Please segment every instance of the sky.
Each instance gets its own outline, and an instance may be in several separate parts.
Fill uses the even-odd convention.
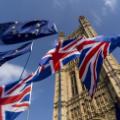
[[[79,24],[78,20],[79,16],[83,15],[87,17],[91,23],[92,25],[99,35],[103,34],[106,35],[113,35],[115,36],[120,34],[120,14],[119,16],[120,10],[120,0],[0,0],[0,23],[4,22],[13,21],[25,21],[29,20],[42,19],[49,20],[55,22],[57,26],[59,31],[63,31],[67,35],[78,28]],[[53,105],[54,93],[54,75],[53,75],[48,78],[40,82],[34,84],[33,89],[32,97],[32,101],[30,109],[29,120],[52,120]],[[36,69],[39,63],[41,57],[50,49],[54,46],[55,42],[57,39],[58,35],[48,37],[39,39],[34,42],[33,51],[29,62],[27,66],[24,74],[23,77],[30,73]],[[6,82],[11,80],[15,80],[19,79],[22,70],[26,60],[27,60],[28,54],[25,55],[17,58],[3,65],[0,69],[0,75],[1,83]],[[116,59],[120,62],[120,56],[119,52],[120,50],[118,47],[113,53]],[[27,120],[27,112],[23,112],[16,120]],[[13,45],[11,46],[0,46],[0,50],[4,51],[8,48],[12,48],[20,45]]]

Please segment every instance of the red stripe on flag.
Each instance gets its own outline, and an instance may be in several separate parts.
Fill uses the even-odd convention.
[[[23,91],[21,91],[23,92],[18,95],[11,96],[3,98],[0,98],[0,105],[3,105],[17,102],[18,101],[28,93],[30,92],[32,88],[31,87],[31,86],[27,88]]]
[[[104,42],[105,46],[103,52],[104,57],[105,59],[108,53],[108,48],[110,44],[111,43]]]
[[[11,106],[13,107],[29,107],[29,103],[23,103],[21,104],[17,104]]]
[[[20,80],[20,83],[19,83],[13,87],[12,88],[12,89],[7,92],[7,94],[11,94],[13,92],[18,88],[23,85],[26,81],[32,77],[32,75],[31,73],[28,77],[23,80],[22,79],[22,83]]]
[[[77,50],[80,51],[85,48],[82,47],[95,43],[95,41],[84,41],[82,42],[77,46]]]
[[[87,55],[83,61],[83,62],[80,68],[80,78],[82,78],[83,74],[88,63],[90,59],[94,56],[97,51],[103,44],[103,42],[101,43],[91,50],[89,54]]]

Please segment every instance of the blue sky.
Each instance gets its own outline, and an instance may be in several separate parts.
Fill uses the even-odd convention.
[[[98,34],[111,35],[116,35],[120,34],[120,14],[119,16],[120,10],[120,1],[118,0],[63,0],[0,0],[0,22],[5,22],[18,20],[19,21],[24,21],[38,19],[45,19],[50,20],[55,22],[57,26],[59,31],[63,31],[67,34],[71,33],[73,31],[77,28],[79,24],[78,22],[78,18],[81,14],[87,17],[95,29],[98,33]],[[33,88],[32,100],[32,104],[30,108],[30,116],[29,120],[52,120],[53,101],[54,89],[54,75],[52,75],[52,76],[45,80],[41,82],[35,84]],[[26,75],[28,71],[29,72],[34,71],[37,67],[40,59],[47,51],[48,50],[54,46],[55,39],[56,41],[57,39],[57,35],[56,35],[44,38],[38,40],[34,43],[32,55],[28,65],[26,69]],[[21,70],[24,65],[28,55],[25,55],[22,57],[17,58],[2,66],[0,72],[1,70],[0,78],[6,80],[16,80],[20,75]],[[17,119],[18,120],[26,120],[27,114],[27,112],[22,113]],[[120,55],[119,53],[120,49],[118,49],[114,51],[114,55],[120,62]],[[1,46],[1,49],[4,50],[7,48],[6,46]],[[14,45],[12,46],[8,46],[11,48],[15,47],[18,45]],[[15,71],[16,68],[18,72]],[[8,70],[10,71],[12,72],[8,72]]]

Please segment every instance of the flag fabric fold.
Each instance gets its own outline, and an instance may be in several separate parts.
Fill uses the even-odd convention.
[[[13,50],[9,50],[4,52],[0,52],[0,66],[6,62],[10,60],[15,58],[24,54],[32,51],[32,42],[28,42],[30,43],[26,43],[17,48]]]
[[[0,44],[13,44],[29,41],[35,39],[44,37],[56,34],[57,32],[57,28],[55,24],[49,21],[45,20],[35,20],[22,23],[24,22],[20,22],[14,21],[16,22],[1,23],[0,26]]]
[[[56,72],[62,69],[64,65],[65,65],[71,61],[77,58],[79,58],[79,53],[76,49],[74,50],[64,50],[67,48],[62,48],[63,44],[62,46],[62,42],[58,42],[58,46],[57,44],[56,47],[50,50],[41,58],[40,63],[36,71],[32,73],[32,76],[31,81],[34,82],[40,81],[45,79]]]
[[[32,82],[37,82],[43,80],[47,78],[54,73],[53,72],[51,65],[50,67],[50,64],[43,66],[38,66],[37,70],[33,73],[32,72],[33,77],[31,79]]]
[[[45,56],[40,60],[40,65],[43,66],[48,64],[52,64],[50,65],[51,67],[53,72],[51,73],[55,73],[55,72],[60,70],[63,66],[64,65],[65,65],[71,61],[79,57],[79,53],[76,49],[72,50],[67,50],[64,45],[64,47],[63,48],[62,44],[63,43],[59,41],[57,46],[56,47],[56,48],[49,50]]]
[[[94,93],[97,86],[97,84],[99,80],[99,76],[103,62],[103,61],[106,57],[108,55],[117,47],[120,47],[120,36],[115,37],[111,37],[105,36],[101,35],[103,36],[92,37],[94,38],[89,38],[79,37],[75,39],[66,41],[63,44],[67,50],[72,50],[76,48],[79,51],[80,55],[80,59],[78,64],[79,72],[80,79],[81,79],[83,83],[86,87],[88,91],[90,96],[92,96]],[[71,46],[70,48],[67,46]]]
[[[100,42],[109,42],[110,44],[109,52],[111,53],[115,48],[120,47],[120,36],[106,36],[102,35],[94,38],[97,43],[97,41]]]
[[[84,44],[82,48],[82,51],[80,55],[80,60],[78,65],[79,69],[79,74],[80,78],[86,87],[89,92],[89,95],[92,96],[95,92],[97,85],[97,84],[99,81],[99,77],[100,73],[103,63],[104,60],[115,48],[120,47],[120,37],[113,37],[101,36],[97,36],[97,37],[86,39],[88,38],[84,39]],[[80,46],[79,44],[78,47]]]
[[[27,77],[27,78],[20,81],[13,82],[13,83],[1,86],[0,87],[0,120],[15,120],[18,115],[24,111],[27,110],[30,104],[31,98],[32,87],[32,83],[30,82],[29,81],[29,80],[31,76]]]

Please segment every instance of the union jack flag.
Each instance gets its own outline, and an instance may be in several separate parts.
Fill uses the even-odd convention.
[[[41,59],[40,64],[42,66],[48,65],[49,63],[49,67],[50,65],[52,69],[52,73],[54,73],[62,68],[63,66],[64,65],[78,57],[79,57],[79,52],[75,49],[71,50],[67,49],[71,47],[72,46],[65,46],[65,45],[63,46],[62,42],[59,41],[57,46],[56,47],[56,48],[49,50],[45,56]]]
[[[99,80],[99,76],[103,62],[103,61],[106,57],[108,55],[118,46],[120,45],[120,42],[119,39],[116,39],[116,40],[111,37],[99,36],[97,36],[97,37],[85,39],[81,40],[81,42],[83,45],[82,50],[80,55],[80,59],[78,67],[79,67],[79,74],[80,78],[88,90],[91,97],[94,93],[97,86],[98,80]],[[81,45],[82,44],[78,44],[77,49],[78,47],[78,51],[79,49]],[[116,44],[116,42],[119,43],[119,44]]]
[[[104,58],[105,59],[109,52],[108,52],[110,44],[111,43],[103,42],[99,42],[95,43],[97,42],[92,43],[92,47],[89,47],[89,43],[90,44],[88,41],[88,45],[87,43],[85,47],[82,51],[80,57],[80,61],[78,67],[79,65],[79,74],[80,78],[88,90],[90,95],[92,96],[95,91],[96,85],[98,81],[100,72],[103,62]]]
[[[103,62],[103,61],[109,53],[111,53],[116,47],[120,46],[120,36],[116,37],[98,36],[97,37],[89,38],[80,37],[76,39],[73,39],[66,41],[63,44],[67,50],[71,50],[76,48],[80,53],[80,60],[78,65],[79,69],[79,74],[80,78],[88,90],[90,95],[92,96],[94,93],[97,86],[98,81],[100,72]],[[70,45],[70,49],[69,47]]]
[[[14,120],[20,113],[24,111],[28,108],[30,104],[31,94],[32,89],[32,85],[30,81],[33,76],[32,74],[30,75],[25,79],[20,81],[19,81],[6,85],[1,86],[0,89],[0,120]]]
[[[31,81],[32,82],[37,82],[47,78],[48,77],[52,74],[52,70],[50,65],[49,64],[47,65],[41,66],[39,65],[36,71],[32,74]]]

